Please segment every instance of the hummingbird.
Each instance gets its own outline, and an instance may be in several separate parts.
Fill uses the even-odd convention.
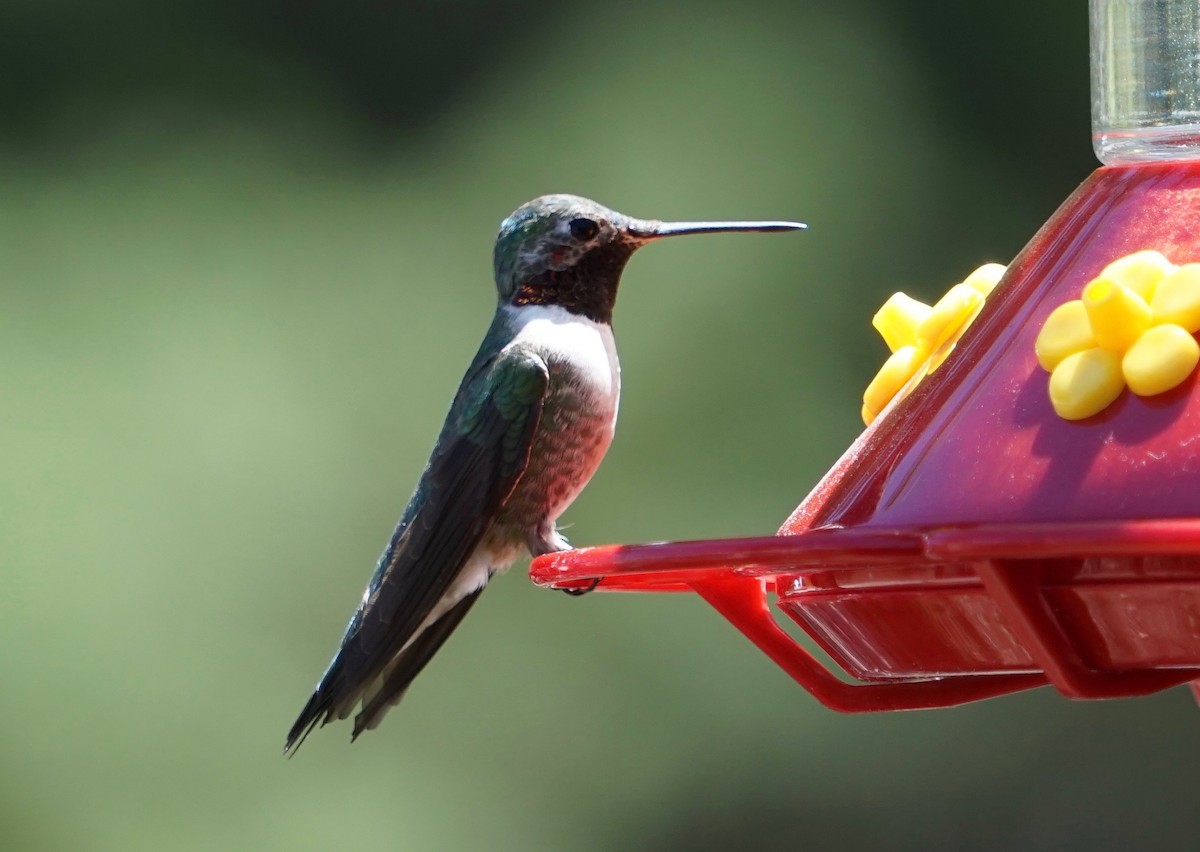
[[[532,557],[570,548],[555,524],[593,475],[612,441],[618,408],[620,375],[611,322],[621,273],[634,250],[651,241],[676,235],[746,231],[787,231],[806,227],[789,221],[665,222],[628,217],[583,197],[555,193],[524,203],[501,223],[494,250],[494,272],[498,301],[494,318],[459,387],[422,476],[344,632],[341,645],[286,738],[285,754],[292,754],[316,725],[347,718],[359,704],[351,739],[377,726],[470,610],[491,578],[527,551]]]

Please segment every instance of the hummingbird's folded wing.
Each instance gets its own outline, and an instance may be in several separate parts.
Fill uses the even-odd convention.
[[[433,455],[401,521],[381,557],[361,603],[346,630],[341,647],[288,736],[285,752],[295,749],[315,724],[346,717],[364,692],[404,650],[446,592],[486,532],[496,512],[515,488],[527,465],[549,379],[548,366],[535,352],[513,346],[469,374],[456,398]]]

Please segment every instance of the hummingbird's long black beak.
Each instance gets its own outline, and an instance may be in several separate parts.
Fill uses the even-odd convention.
[[[806,229],[806,224],[787,221],[737,221],[715,222],[663,222],[652,220],[635,220],[626,229],[629,236],[642,242],[664,237],[680,235],[725,232],[773,232]]]

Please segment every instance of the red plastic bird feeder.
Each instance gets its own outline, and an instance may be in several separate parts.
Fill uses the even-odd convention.
[[[1094,146],[1104,164],[1075,191],[1017,257],[949,358],[873,421],[773,537],[598,547],[540,557],[530,568],[535,583],[558,588],[583,588],[599,577],[600,590],[695,591],[825,705],[844,712],[945,707],[1049,683],[1069,698],[1107,698],[1147,694],[1189,682],[1200,699],[1200,397],[1195,370],[1175,388],[1145,397],[1124,389],[1107,408],[1083,419],[1065,420],[1054,409],[1034,345],[1047,318],[1119,257],[1151,248],[1178,264],[1200,262],[1200,67],[1200,0],[1091,0]],[[779,625],[771,599],[855,681],[832,673]]]

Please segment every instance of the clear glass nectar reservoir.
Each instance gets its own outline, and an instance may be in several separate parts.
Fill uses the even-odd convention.
[[[1159,161],[1200,159],[1200,0],[1090,0],[1093,144],[1096,155],[1106,165]]]

